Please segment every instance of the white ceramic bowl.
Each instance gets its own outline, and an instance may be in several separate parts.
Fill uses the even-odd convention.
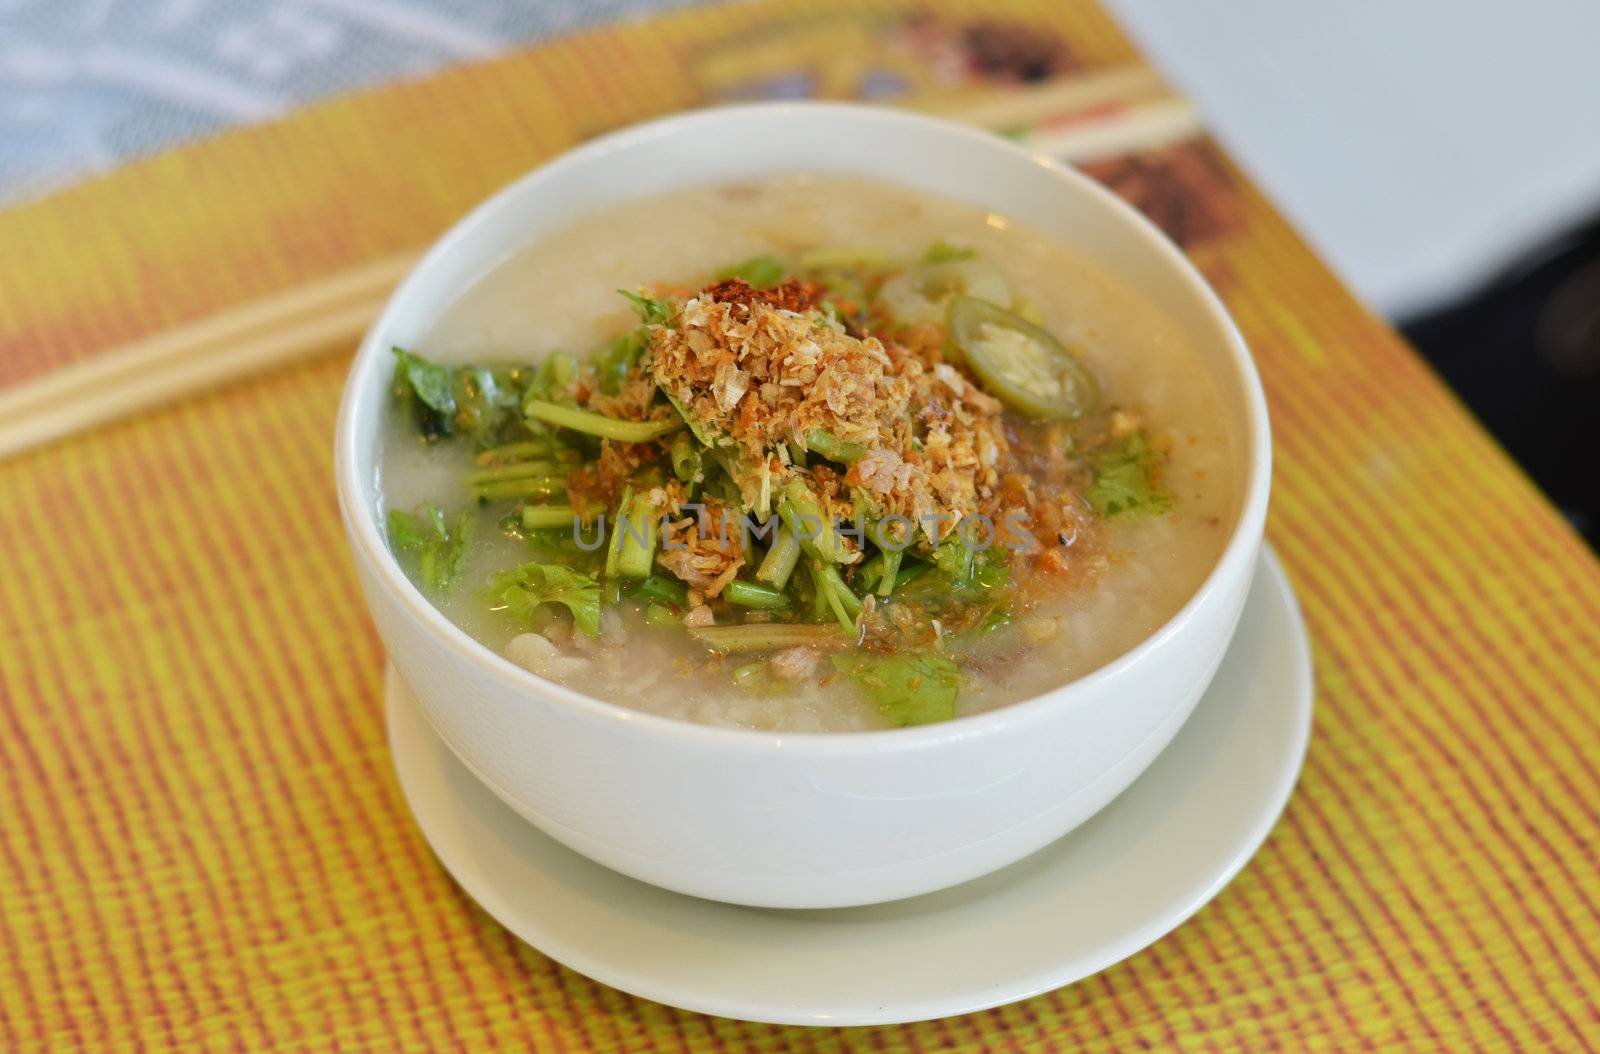
[[[1173,737],[1210,681],[1239,617],[1262,534],[1269,488],[1270,440],[1264,400],[1247,348],[1217,299],[1184,257],[1147,220],[1098,185],[987,133],[907,113],[836,104],[775,104],[698,111],[626,129],[579,147],[531,173],[480,206],[439,241],[398,289],[356,356],[341,406],[335,452],[338,492],[360,582],[390,656],[443,740],[502,799],[552,837],[606,866],[672,890],[735,903],[785,908],[857,905],[928,892],[985,874],[1031,853],[1086,820],[1132,782]],[[410,583],[385,546],[377,488],[381,415],[388,411],[393,345],[412,345],[453,299],[513,251],[575,217],[619,201],[685,186],[800,171],[865,176],[966,200],[1090,251],[1187,330],[1246,441],[1240,460],[1242,502],[1227,550],[1196,594],[1166,625],[1120,659],[1045,696],[939,725],[869,733],[784,735],[705,727],[630,711],[540,678],[478,644],[441,615]]]

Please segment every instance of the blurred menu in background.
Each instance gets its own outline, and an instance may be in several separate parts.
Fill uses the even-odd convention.
[[[1590,46],[1600,35],[1600,5],[1588,0],[1534,0],[1513,12],[1482,0],[1416,0],[1405,5],[1331,5],[1231,0],[1196,6],[1171,0],[1107,0],[1152,55],[1183,85],[1180,97],[1146,66],[1086,68],[1063,42],[1017,19],[939,16],[910,0],[795,15],[780,3],[692,59],[705,101],[759,98],[845,98],[906,103],[976,122],[1082,167],[1139,206],[1200,260],[1242,220],[1227,169],[1206,138],[1191,97],[1204,106],[1207,121],[1353,285],[1396,321],[1593,543],[1600,528],[1600,423],[1600,136],[1600,69]],[[319,98],[502,53],[556,33],[687,5],[684,0],[181,0],[12,0],[0,9],[0,201],[14,204],[123,162],[236,124],[266,120]]]

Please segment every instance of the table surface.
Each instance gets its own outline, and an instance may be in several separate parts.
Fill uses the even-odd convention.
[[[1029,134],[1072,155],[1163,223],[1217,287],[1255,350],[1274,419],[1276,467],[1269,532],[1301,597],[1314,642],[1319,710],[1304,776],[1280,825],[1244,873],[1185,926],[1124,963],[1071,987],[984,1014],[904,1027],[836,1031],[769,1028],[692,1015],[630,998],[561,968],[508,936],[450,884],[410,822],[388,766],[380,704],[383,658],[345,558],[328,457],[347,348],[0,464],[0,531],[9,553],[0,589],[0,1050],[910,1050],[1527,1050],[1600,1046],[1600,750],[1600,564],[1407,347],[1357,303],[1205,134],[1104,148],[1142,120],[1136,105],[1050,115]],[[93,356],[109,346],[427,242],[484,194],[576,140],[665,110],[749,94],[912,95],[947,107],[1005,89],[1020,70],[1083,79],[1139,65],[1139,54],[1088,2],[943,0],[861,8],[844,0],[794,0],[611,27],[325,105],[165,154],[0,215],[0,386]]]

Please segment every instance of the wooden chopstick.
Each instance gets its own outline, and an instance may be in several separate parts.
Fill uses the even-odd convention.
[[[195,392],[357,341],[381,310],[393,288],[419,257],[404,252],[90,357],[0,391],[0,459]],[[1149,67],[1130,65],[978,99],[966,95],[921,108],[1001,132],[1045,122],[1045,127],[1025,134],[1022,141],[1038,150],[1074,162],[1178,140],[1200,131],[1199,119],[1187,102],[1172,95]]]
[[[273,366],[292,362],[358,338],[380,311],[393,288],[415,262],[418,255],[409,253],[387,258],[110,350],[0,391],[0,458]]]
[[[1061,115],[1124,104],[1131,104],[1172,94],[1157,72],[1144,64],[1132,64],[1029,85],[996,94],[991,91],[983,95],[961,94],[920,104],[913,102],[909,108],[1001,132],[1026,127]]]
[[[1019,141],[1032,149],[1061,161],[1082,164],[1141,151],[1155,150],[1193,138],[1204,130],[1202,118],[1192,103],[1183,98],[1169,97],[1134,104],[1112,116],[1087,118],[1023,135]]]

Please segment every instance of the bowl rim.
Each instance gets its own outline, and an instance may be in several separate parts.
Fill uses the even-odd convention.
[[[384,309],[364,335],[346,377],[337,416],[334,455],[337,497],[355,558],[365,560],[379,583],[410,615],[495,680],[592,719],[713,746],[765,752],[802,750],[833,755],[910,749],[997,733],[1037,720],[1114,679],[1182,631],[1208,597],[1241,577],[1249,579],[1264,531],[1271,482],[1272,448],[1267,406],[1258,371],[1245,340],[1223,303],[1189,258],[1137,208],[1076,169],[985,130],[918,113],[852,102],[784,101],[722,105],[679,112],[624,127],[568,149],[523,174],[475,206],[429,247],[386,301]],[[417,285],[481,227],[492,223],[508,202],[563,171],[599,162],[614,152],[730,119],[755,116],[781,119],[794,114],[817,115],[862,129],[877,123],[914,127],[955,147],[987,151],[1036,164],[1114,214],[1174,271],[1218,328],[1230,356],[1245,405],[1246,486],[1244,499],[1223,552],[1185,603],[1156,629],[1102,667],[1042,693],[982,712],[928,725],[846,732],[770,732],[706,724],[648,713],[592,696],[527,670],[468,635],[431,603],[401,569],[371,515],[356,472],[358,441],[353,422],[363,379],[388,350],[378,340]]]

